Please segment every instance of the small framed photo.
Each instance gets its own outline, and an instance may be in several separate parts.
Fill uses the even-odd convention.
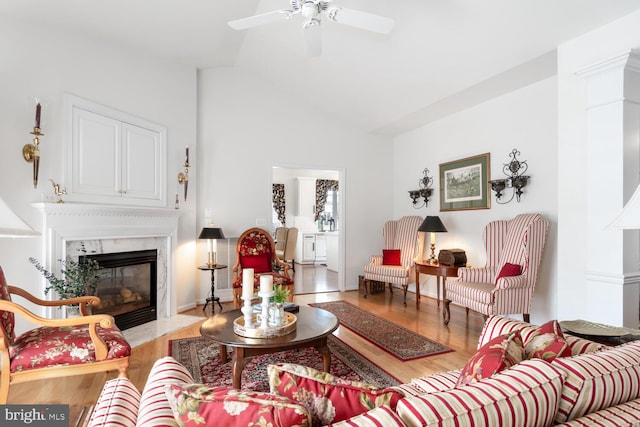
[[[439,164],[440,186],[440,211],[470,210],[479,209],[486,209],[490,208],[489,186],[490,169],[490,153],[483,154],[445,163]]]

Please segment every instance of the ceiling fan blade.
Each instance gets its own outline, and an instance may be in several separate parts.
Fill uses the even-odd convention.
[[[327,17],[331,20],[338,23],[348,25],[365,30],[384,34],[388,34],[392,29],[395,21],[389,18],[369,13],[356,10],[337,7],[332,7],[327,10]]]
[[[304,34],[307,56],[310,57],[316,57],[322,55],[321,38],[321,31],[320,20],[313,18],[315,19],[309,19],[304,25]]]
[[[299,11],[297,11],[283,9],[281,10],[277,10],[257,15],[228,22],[228,25],[232,28],[238,30],[242,30],[258,26],[264,25],[289,19]]]

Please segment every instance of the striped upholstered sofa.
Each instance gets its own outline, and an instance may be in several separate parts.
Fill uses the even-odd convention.
[[[337,426],[536,426],[640,426],[640,341],[613,347],[607,347],[580,338],[565,336],[568,347],[563,348],[563,356],[548,362],[539,358],[525,360],[489,378],[457,387],[462,370],[445,372],[414,379],[406,384],[379,391],[376,398],[354,399],[374,408],[348,419],[330,425]],[[194,382],[189,372],[172,358],[167,357],[157,361],[150,373],[144,390],[141,394],[127,378],[120,378],[108,381],[102,391],[90,422],[90,426],[177,426],[165,391],[176,386],[188,387]],[[518,332],[524,344],[535,338],[536,327],[527,323],[493,315],[486,322],[478,344],[479,349],[498,337]],[[292,419],[275,414],[273,424],[266,423],[263,414],[270,414],[262,409],[249,421],[234,423],[222,418],[222,405],[197,422],[196,416],[183,425],[291,425],[310,426],[312,417],[303,422],[283,421]],[[250,404],[230,389],[215,392],[222,393],[225,411],[239,413]],[[272,405],[280,396],[265,393],[252,397],[251,402]],[[279,402],[275,404],[294,410],[288,414],[300,415],[306,409]],[[339,392],[339,398],[346,401],[353,388],[349,383]],[[314,416],[312,425],[322,425]],[[394,397],[388,398],[389,393],[398,393]]]

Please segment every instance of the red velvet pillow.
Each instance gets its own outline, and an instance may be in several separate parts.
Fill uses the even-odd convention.
[[[538,358],[551,362],[558,357],[568,357],[572,355],[571,349],[565,339],[559,324],[556,320],[552,320],[538,327],[526,342],[525,349],[527,359]]]
[[[525,353],[520,332],[521,331],[517,330],[508,334],[495,337],[482,347],[471,357],[462,370],[459,378],[456,387],[464,386],[477,381],[488,378],[519,363],[524,359]]]
[[[243,256],[241,259],[242,268],[253,268],[255,273],[272,272],[271,265],[271,257],[266,255],[250,255],[248,256]]]
[[[383,249],[383,265],[388,265],[401,266],[401,249]]]
[[[521,267],[518,265],[509,263],[505,263],[505,264],[500,271],[495,281],[496,284],[501,277],[508,277],[517,276],[521,274]]]

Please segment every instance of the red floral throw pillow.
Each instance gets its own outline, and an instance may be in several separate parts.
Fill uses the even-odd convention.
[[[401,249],[383,249],[383,265],[390,265],[401,266]]]
[[[566,341],[559,324],[556,320],[552,320],[538,327],[529,338],[524,347],[527,359],[538,358],[551,362],[558,357],[567,357],[572,355],[571,349]]]
[[[301,365],[281,363],[267,366],[271,393],[293,399],[308,408],[313,418],[313,426],[322,426],[342,421],[361,414],[379,406],[388,405],[394,411],[398,401],[405,396],[398,390],[391,388],[381,389],[368,384],[340,379],[328,373],[322,372]]]
[[[521,268],[520,266],[515,264],[505,263],[505,264],[501,269],[495,281],[496,284],[501,277],[508,277],[517,276],[521,274]]]
[[[488,378],[521,362],[524,358],[524,350],[521,336],[519,331],[515,331],[508,334],[499,336],[491,340],[477,351],[475,355],[471,357],[462,370],[459,378],[456,387],[464,386]]]
[[[229,388],[219,387],[212,387],[200,384],[178,385],[173,384],[165,386],[165,391],[175,418],[179,425],[190,426],[248,426],[253,425],[260,426],[287,427],[292,426],[311,427],[311,416],[305,407],[288,398],[267,393],[245,392]]]

